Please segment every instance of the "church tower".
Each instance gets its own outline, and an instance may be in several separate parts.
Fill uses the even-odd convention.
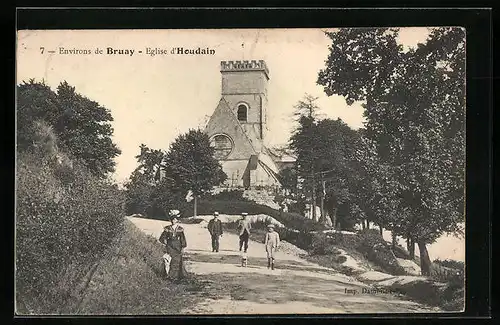
[[[205,129],[207,134],[214,149],[214,157],[218,160],[228,177],[226,185],[232,187],[241,187],[250,188],[258,186],[279,186],[278,174],[279,170],[264,143],[267,127],[267,109],[268,105],[267,88],[269,80],[269,70],[263,60],[247,60],[243,61],[222,61],[220,67],[222,85],[221,90],[221,98]]]
[[[252,60],[250,61],[221,61],[222,88],[222,96],[227,102],[230,108],[234,113],[247,134],[253,139],[251,140],[263,142],[267,128],[267,105],[268,101],[267,94],[267,89],[269,78],[269,71],[264,60]]]

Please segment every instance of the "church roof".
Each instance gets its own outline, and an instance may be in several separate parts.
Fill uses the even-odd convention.
[[[295,162],[296,160],[296,156],[289,150],[282,148],[267,148],[268,154],[272,157],[274,161],[285,162]]]

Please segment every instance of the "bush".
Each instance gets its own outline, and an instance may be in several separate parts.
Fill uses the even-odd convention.
[[[118,188],[104,181],[100,181],[84,168],[75,163],[71,173],[65,172],[65,179],[57,178],[58,164],[42,155],[27,152],[19,155],[17,174],[16,235],[16,295],[31,312],[39,313],[51,313],[57,311],[71,294],[74,288],[74,284],[82,279],[89,270],[81,265],[90,265],[99,258],[122,227],[123,215],[123,200]]]
[[[296,213],[301,214],[305,211],[306,207],[306,205],[304,202],[300,201],[298,202],[293,202],[288,205],[288,211],[292,213]]]
[[[400,266],[389,246],[377,230],[367,229],[360,232],[360,243],[357,247],[357,250],[361,252],[368,260],[379,266],[384,270],[393,275],[402,275],[406,274],[404,267]]]
[[[431,265],[431,277],[437,281],[446,282],[451,284],[455,284],[459,286],[464,286],[464,277],[465,267],[464,263],[460,261],[450,260],[442,260],[436,259]]]
[[[465,290],[463,281],[461,285],[455,284],[449,284],[443,292],[441,297],[440,304],[441,308],[447,311],[461,311],[464,309],[465,295]]]
[[[317,234],[312,235],[312,242],[311,244],[309,253],[312,255],[328,255],[332,254],[334,255],[338,254],[338,250],[335,248],[334,241],[325,234],[321,233]]]
[[[358,234],[344,234],[339,232],[335,232],[326,234],[322,233],[313,233],[310,238],[310,246],[307,248],[311,256],[332,255],[338,255],[338,248],[343,248],[351,252],[356,251],[362,254],[364,258],[371,262],[385,272],[388,272],[394,275],[405,275],[404,269],[400,266],[390,248],[380,235],[378,231],[374,230],[365,230]]]
[[[444,267],[451,268],[459,270],[464,270],[465,266],[464,262],[460,261],[447,259],[445,260],[444,260],[437,259],[432,262],[439,265],[440,265]]]
[[[408,259],[410,259],[409,251],[408,253],[407,250],[398,244],[396,244],[392,249],[392,250],[397,258]]]

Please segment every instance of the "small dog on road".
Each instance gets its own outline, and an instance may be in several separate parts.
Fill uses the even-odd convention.
[[[245,253],[243,253],[241,259],[241,265],[242,267],[246,267],[247,265],[247,259],[248,261],[247,254]]]

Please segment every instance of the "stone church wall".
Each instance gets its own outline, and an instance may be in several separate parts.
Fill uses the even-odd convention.
[[[243,177],[248,161],[247,159],[241,160],[220,161],[221,166],[228,177],[226,181],[226,185],[232,187],[243,187],[244,185],[243,181]]]
[[[235,159],[237,160],[244,159],[246,162],[250,156],[255,153],[247,138],[243,132],[242,128],[238,124],[235,117],[233,116],[228,107],[224,108],[222,107],[218,107],[207,126],[206,133],[210,137],[216,134],[227,134],[233,141],[233,150],[229,156],[225,159],[231,160]],[[221,101],[219,105],[226,105],[224,101]],[[229,118],[235,122],[228,121]]]

